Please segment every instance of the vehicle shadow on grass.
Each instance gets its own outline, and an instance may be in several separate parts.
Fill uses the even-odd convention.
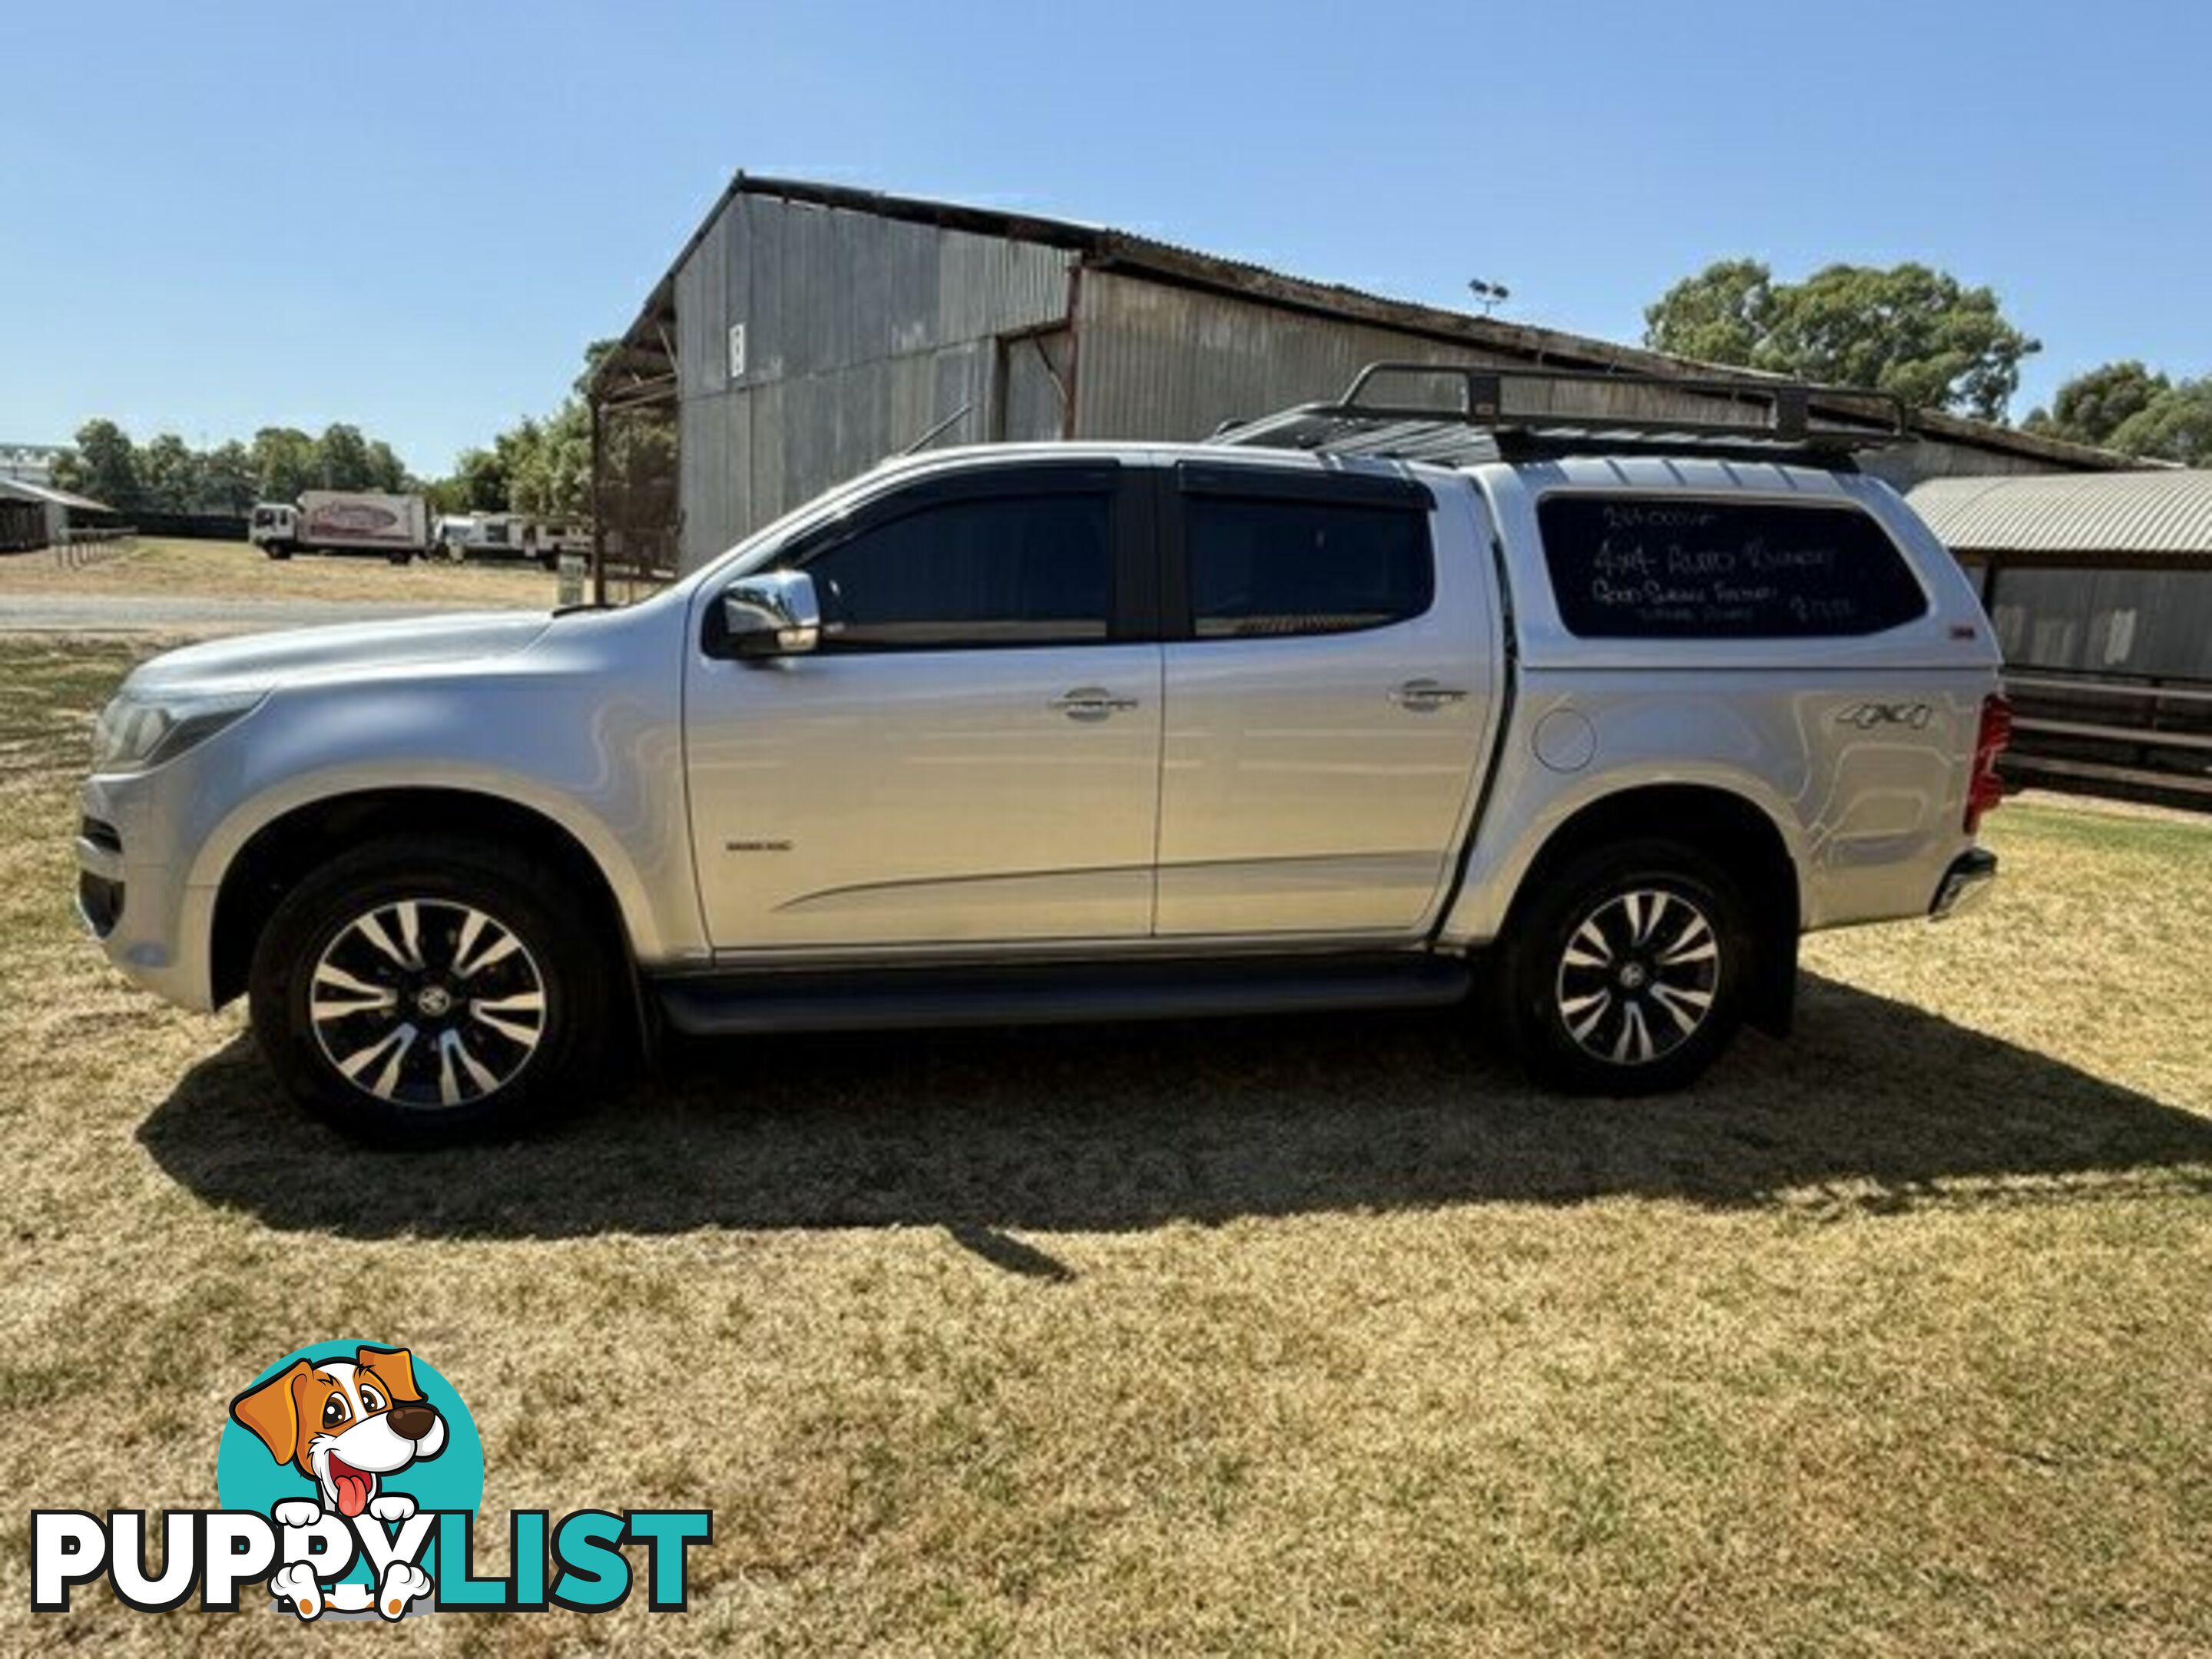
[[[1808,975],[1796,1036],[1781,1043],[1752,1035],[1694,1091],[1651,1101],[1576,1101],[1537,1094],[1449,1015],[1352,1016],[1180,1024],[749,1040],[682,1047],[653,1082],[633,1085],[576,1120],[523,1141],[404,1155],[358,1149],[295,1113],[243,1037],[194,1068],[141,1127],[140,1139],[164,1170],[194,1193],[276,1226],[349,1235],[535,1237],[725,1228],[936,1225],[1007,1271],[1052,1279],[1060,1265],[999,1229],[1121,1231],[1182,1220],[1493,1201],[1571,1203],[1620,1194],[1723,1207],[1792,1206],[1818,1212],[2065,1200],[2088,1176],[2094,1191],[2212,1189],[2212,1121],[1900,1003]]]

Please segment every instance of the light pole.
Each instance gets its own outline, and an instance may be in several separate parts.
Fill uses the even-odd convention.
[[[1477,278],[1469,280],[1468,288],[1480,307],[1484,316],[1488,317],[1494,308],[1510,299],[1510,289],[1503,285]]]

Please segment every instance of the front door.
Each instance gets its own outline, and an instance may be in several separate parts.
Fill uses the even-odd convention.
[[[996,464],[987,470],[928,475],[875,498],[775,556],[813,577],[823,613],[823,640],[814,653],[746,663],[693,654],[685,725],[694,839],[708,929],[717,951],[733,953],[1140,938],[1150,929],[1158,795],[1162,653],[1137,602],[1152,588],[1149,515],[1110,463]]]

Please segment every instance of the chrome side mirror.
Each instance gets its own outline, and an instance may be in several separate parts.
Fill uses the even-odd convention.
[[[767,570],[737,579],[723,591],[720,600],[726,653],[744,659],[806,653],[817,648],[821,633],[819,606],[811,577],[800,570]]]

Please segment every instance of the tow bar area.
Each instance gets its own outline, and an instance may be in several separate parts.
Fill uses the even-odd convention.
[[[1972,908],[1986,896],[1996,875],[1999,862],[1993,853],[1977,848],[1962,854],[1953,861],[1937,888],[1929,912],[1931,920],[1941,921]]]

